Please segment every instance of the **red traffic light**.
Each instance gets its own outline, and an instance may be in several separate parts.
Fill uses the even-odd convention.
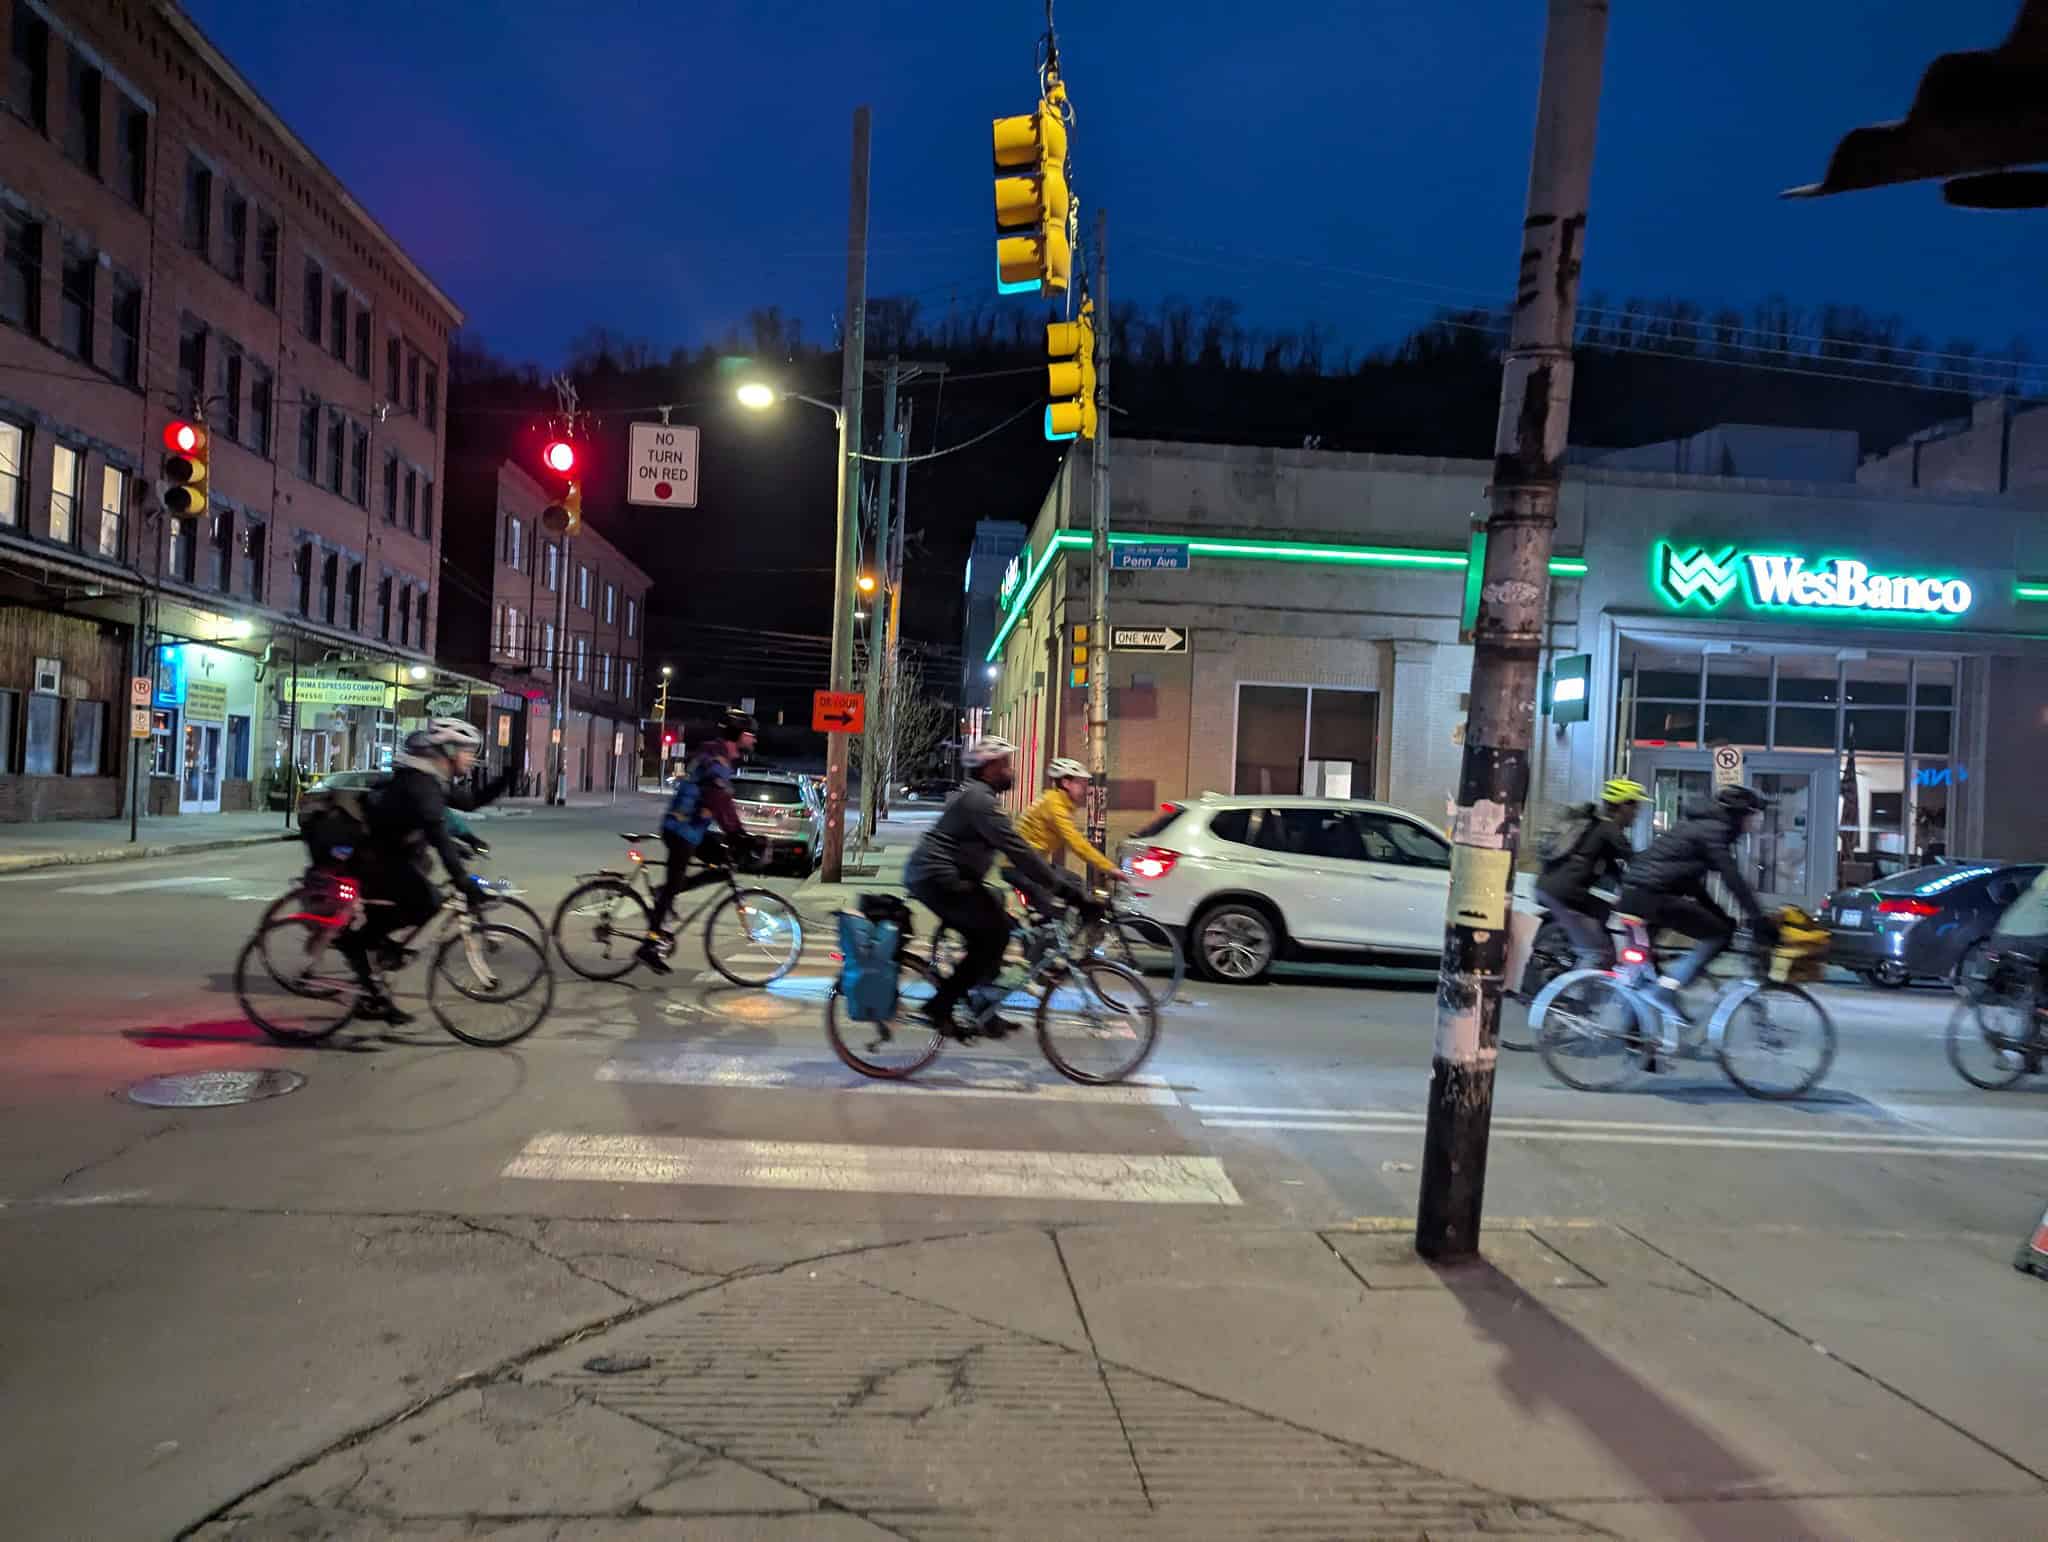
[[[567,475],[574,471],[577,461],[577,454],[573,445],[566,441],[557,439],[549,442],[545,447],[542,454],[543,463],[552,471],[561,475]]]
[[[664,734],[663,742],[665,747],[674,745],[675,737],[673,733]]]
[[[176,454],[192,455],[204,449],[207,437],[203,429],[191,423],[175,420],[165,427],[163,438],[166,449]]]

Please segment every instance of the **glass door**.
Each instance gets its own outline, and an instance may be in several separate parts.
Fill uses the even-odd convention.
[[[223,732],[221,724],[191,722],[185,723],[180,805],[184,812],[218,812],[220,803],[221,758],[223,745]]]
[[[1819,906],[1835,883],[1834,851],[1824,838],[1815,846],[1815,833],[1832,829],[1831,811],[1838,781],[1834,757],[1768,753],[1748,756],[1743,779],[1770,802],[1759,829],[1739,843],[1736,854],[1743,873],[1766,906],[1793,903],[1811,909]],[[1631,774],[1649,790],[1651,797],[1631,837],[1640,851],[1713,795],[1709,750],[1636,749]]]

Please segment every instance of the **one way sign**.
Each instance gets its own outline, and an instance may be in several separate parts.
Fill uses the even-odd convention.
[[[1126,628],[1112,627],[1111,632],[1111,651],[1158,653],[1181,653],[1187,651],[1188,634],[1173,627],[1151,628]]]

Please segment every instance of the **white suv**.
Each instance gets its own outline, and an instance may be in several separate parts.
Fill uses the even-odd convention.
[[[1402,810],[1378,803],[1275,795],[1205,796],[1195,801],[1164,806],[1159,816],[1118,845],[1118,860],[1131,880],[1132,906],[1179,934],[1192,969],[1213,980],[1247,984],[1263,978],[1277,958],[1304,951],[1385,954],[1419,965],[1440,955],[1444,941],[1451,847],[1441,832]]]

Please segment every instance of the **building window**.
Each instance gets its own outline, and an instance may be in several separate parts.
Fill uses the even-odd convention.
[[[420,536],[424,539],[431,540],[433,536],[434,522],[434,483],[423,478],[421,486],[420,517]]]
[[[267,307],[275,309],[277,303],[280,237],[278,221],[268,214],[259,212],[257,223],[257,278],[256,291],[258,300]]]
[[[585,682],[587,674],[587,638],[580,634],[575,637],[574,649],[575,669],[575,678],[578,683]]]
[[[542,635],[543,639],[543,654],[541,662],[543,666],[552,672],[556,666],[555,625],[551,619],[543,623]]]
[[[508,608],[502,604],[495,607],[492,633],[493,647],[501,653],[509,651],[510,643]]]
[[[251,757],[253,745],[251,718],[247,715],[230,714],[227,719],[226,749],[223,776],[232,780],[249,780],[251,773]]]
[[[629,659],[622,662],[621,700],[631,703],[634,699],[634,668],[633,661]]]
[[[545,557],[544,565],[545,571],[544,580],[547,590],[552,593],[557,591],[559,583],[560,546],[555,543],[544,543]]]
[[[116,93],[113,185],[138,208],[145,204],[147,192],[147,157],[149,116],[146,110],[124,94]]]
[[[598,658],[599,687],[603,693],[609,695],[612,682],[612,654],[607,651],[600,651]]]
[[[251,362],[247,365],[250,378],[249,402],[250,408],[248,423],[249,435],[245,443],[258,453],[267,456],[271,453],[271,441],[274,389],[272,372],[260,363]]]
[[[40,132],[47,132],[48,69],[50,46],[50,33],[47,23],[25,4],[18,0],[14,6],[8,86],[8,103]]]
[[[1378,699],[1377,692],[1316,687],[1241,684],[1238,689],[1234,791],[1240,794],[1304,794],[1334,798],[1368,797],[1374,786]]]
[[[311,588],[315,551],[312,541],[301,541],[294,554],[293,571],[295,579],[295,602],[297,611],[302,615],[311,616]]]
[[[240,443],[243,424],[242,408],[244,371],[244,360],[240,348],[225,342],[220,350],[220,373],[219,392],[222,407],[221,426],[228,440]]]
[[[517,659],[522,646],[521,625],[521,614],[517,606],[507,606],[505,647],[507,652]]]
[[[57,775],[58,742],[62,697],[34,692],[28,699],[22,771],[30,775]],[[27,7],[17,5],[16,16],[20,16]]]
[[[65,352],[89,364],[93,361],[93,323],[98,264],[96,253],[66,247],[61,272],[59,330],[58,344]]]
[[[369,501],[368,482],[369,431],[365,425],[351,424],[352,440],[350,462],[350,496],[355,503],[367,510]]]
[[[394,334],[387,341],[386,376],[386,393],[388,404],[395,407],[400,396],[401,374],[401,345],[399,337]]]
[[[128,475],[125,471],[111,466],[103,466],[101,495],[96,550],[99,556],[119,561],[125,550],[124,536],[127,502]]]
[[[210,257],[213,173],[195,154],[188,153],[182,216],[182,239],[187,248],[205,257]]]
[[[349,293],[337,283],[333,288],[330,300],[330,317],[329,350],[336,359],[346,363],[348,356],[349,332]]]
[[[417,509],[418,475],[416,468],[407,466],[404,476],[404,510],[403,525],[410,532],[417,533]]]
[[[304,272],[302,329],[305,337],[317,344],[321,341],[324,301],[324,276],[319,264],[308,258]]]
[[[101,170],[101,139],[102,73],[74,48],[69,51],[68,66],[69,103],[65,134],[65,152],[97,178]]]
[[[421,386],[421,361],[418,353],[409,353],[407,360],[406,383],[406,410],[416,416],[420,412]]]
[[[390,636],[393,581],[388,574],[380,578],[377,590],[377,634],[380,639],[388,640]]]
[[[578,564],[577,573],[576,602],[579,608],[586,610],[591,608],[591,568],[586,564]]]
[[[439,394],[438,389],[438,371],[434,366],[428,366],[425,371],[424,386],[424,421],[430,429],[436,426],[438,419]]]
[[[411,584],[404,584],[399,587],[397,603],[399,634],[398,640],[402,646],[409,646],[411,642],[412,588]]]
[[[266,585],[266,527],[259,522],[245,519],[241,543],[243,563],[243,589],[249,599],[256,602],[264,601]]]
[[[82,453],[62,443],[53,445],[52,483],[49,507],[48,531],[51,541],[74,546],[78,540],[78,514],[84,458]]]
[[[419,647],[424,650],[428,647],[429,626],[429,592],[426,586],[422,585],[417,592],[416,605],[416,639]]]
[[[387,452],[383,475],[384,488],[385,517],[388,524],[396,525],[398,516],[399,484],[399,466],[396,451]]]
[[[226,276],[239,286],[246,277],[249,207],[246,196],[230,185],[225,189],[223,197],[224,231],[223,270]]]
[[[626,603],[625,635],[629,638],[635,637],[637,633],[637,623],[638,605],[636,599],[628,596]]]
[[[524,571],[523,558],[523,523],[518,517],[507,515],[506,520],[504,547],[504,561],[516,571]]]
[[[603,592],[604,596],[603,619],[608,626],[616,621],[616,600],[617,596],[616,585],[609,581],[605,583]]]
[[[170,576],[186,584],[195,583],[197,536],[196,520],[189,518],[172,518],[169,522],[169,562]]]
[[[210,586],[224,594],[231,591],[235,522],[232,514],[224,510],[213,513],[210,547]]]
[[[75,700],[71,703],[68,772],[72,777],[97,777],[103,771],[102,753],[107,704],[103,702]]]
[[[141,339],[143,304],[143,293],[141,284],[117,272],[110,276],[111,294],[111,346],[109,362],[110,371],[119,380],[131,386],[140,384]]]
[[[371,377],[371,318],[367,307],[357,310],[354,321],[354,339],[355,371],[358,377],[366,381]]]
[[[362,562],[352,561],[348,567],[344,592],[343,623],[348,630],[357,632],[360,628],[363,567]]]
[[[343,487],[343,471],[345,448],[345,420],[340,413],[330,409],[327,415],[327,478],[326,485],[330,491],[340,495]]]
[[[0,251],[0,321],[9,322],[32,334],[40,334],[40,304],[43,225],[10,205],[0,205],[0,236],[4,236],[4,251]],[[26,8],[16,7],[17,23]]]
[[[181,409],[191,414],[203,416],[202,411],[206,377],[207,328],[204,323],[187,313],[181,316],[180,324],[177,384]]]
[[[0,525],[19,527],[22,516],[22,504],[27,484],[26,465],[28,438],[25,429],[16,423],[0,420]]]
[[[322,558],[320,567],[319,618],[331,625],[336,619],[339,561],[338,554],[329,552]]]

